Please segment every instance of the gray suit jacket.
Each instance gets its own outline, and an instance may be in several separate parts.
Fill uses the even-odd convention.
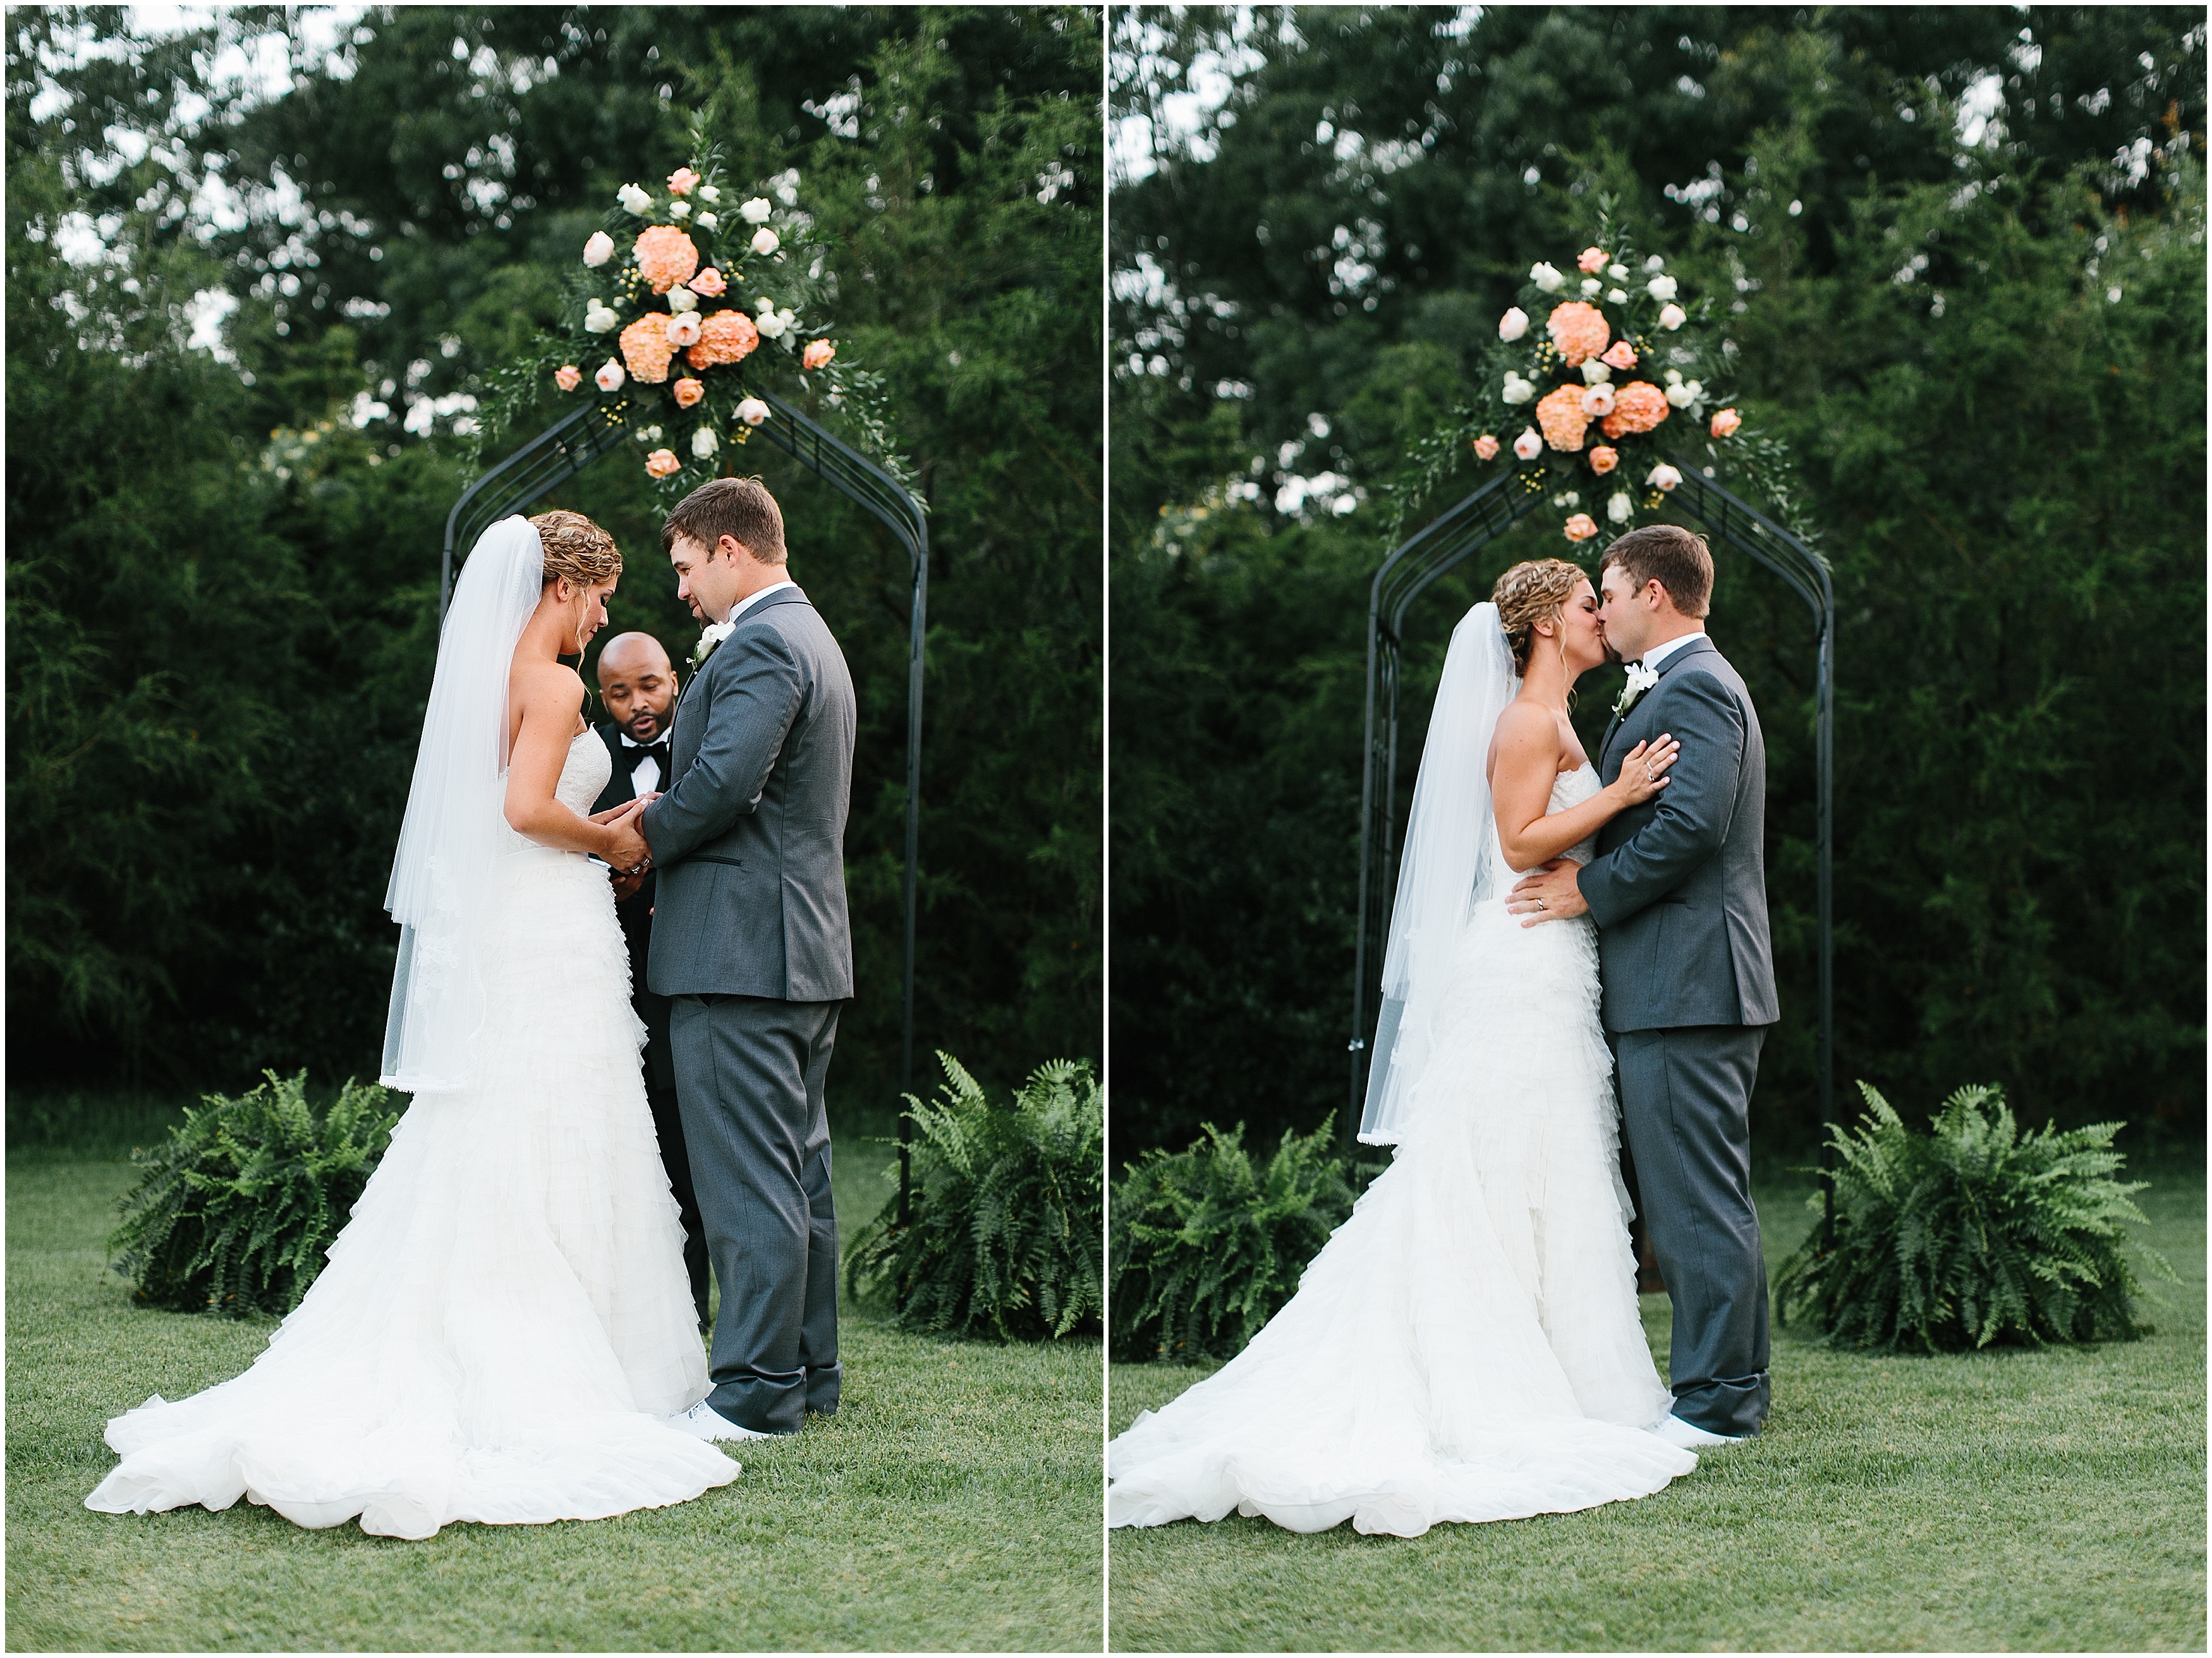
[[[644,813],[643,828],[659,876],[648,967],[648,987],[659,995],[732,994],[805,1002],[838,1000],[852,995],[852,955],[842,858],[856,722],[854,694],[847,665],[832,634],[795,586],[772,593],[750,608],[684,689],[672,730],[672,784]]]
[[[1657,681],[1607,732],[1601,752],[1601,780],[1609,783],[1619,776],[1623,756],[1639,743],[1668,732],[1683,745],[1668,786],[1650,801],[1617,815],[1600,833],[1598,854],[1579,874],[1578,887],[1599,926],[1604,1027],[1614,1032],[1700,1025],[1765,1025],[1778,1020],[1762,859],[1765,758],[1759,724],[1743,681],[1709,639],[1699,637],[1679,647],[1659,665]]]

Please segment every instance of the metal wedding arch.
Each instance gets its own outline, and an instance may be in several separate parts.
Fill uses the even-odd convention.
[[[927,518],[920,502],[885,471],[775,393],[759,391],[772,414],[755,432],[883,523],[909,556],[911,576],[908,668],[900,1086],[902,1094],[912,1088],[923,665],[928,566]],[[483,474],[464,491],[449,513],[445,531],[440,592],[441,625],[453,591],[456,546],[471,546],[484,528],[534,501],[622,445],[629,428],[623,415],[588,403],[570,412]],[[900,1220],[905,1222],[908,1206],[910,1149],[902,1116],[897,1128]]]
[[[1350,1042],[1350,1096],[1345,1121],[1347,1142],[1359,1120],[1365,1090],[1370,975],[1380,971],[1379,951],[1395,886],[1395,789],[1397,773],[1400,670],[1405,616],[1419,595],[1539,504],[1546,487],[1540,475],[1508,472],[1485,483],[1392,550],[1371,583],[1367,634],[1365,719],[1358,912]],[[1802,541],[1691,466],[1686,466],[1668,502],[1715,538],[1774,572],[1808,604],[1819,631],[1816,724],[1819,1001],[1818,1096],[1824,1143],[1833,1118],[1833,1054],[1832,829],[1834,604],[1828,567]]]

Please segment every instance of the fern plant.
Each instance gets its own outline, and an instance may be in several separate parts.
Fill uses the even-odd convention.
[[[1836,1345],[1883,1351],[1958,1351],[2002,1343],[2039,1344],[2130,1339],[2148,1332],[2134,1310],[2142,1290],[2128,1260],[2122,1223],[2146,1220],[2129,1198],[2144,1187],[2109,1179],[2125,1160],[2110,1146],[2119,1123],[2021,1134],[1998,1087],[1966,1086],[1948,1098],[1927,1135],[1913,1133],[1875,1088],[1860,1082],[1869,1110],[1854,1132],[1833,1128],[1835,1225],[1832,1247],[1815,1231],[1777,1274],[1777,1307],[1780,1321],[1806,1321]],[[2147,1248],[2142,1256],[2154,1274],[2172,1279],[2171,1266]]]
[[[386,1108],[386,1090],[348,1080],[327,1109],[318,1112],[307,1101],[305,1071],[288,1079],[271,1072],[255,1088],[237,1097],[208,1095],[161,1144],[133,1152],[142,1176],[121,1205],[124,1219],[109,1241],[115,1270],[131,1280],[137,1300],[171,1310],[286,1313],[296,1306],[322,1268],[325,1253],[386,1148],[398,1114]]]
[[[1355,1196],[1344,1159],[1332,1149],[1332,1119],[1307,1137],[1288,1132],[1267,1162],[1259,1163],[1243,1145],[1243,1124],[1225,1133],[1206,1124],[1201,1139],[1178,1154],[1155,1150],[1129,1167],[1113,1199],[1111,1231],[1113,1345],[1116,1357],[1145,1360],[1235,1356],[1293,1293],[1305,1266],[1352,1210]]]
[[[855,1295],[886,1287],[902,1325],[933,1333],[1014,1339],[1054,1339],[1099,1328],[1103,1321],[1103,1099],[1088,1062],[1053,1061],[1036,1068],[1008,1107],[994,1106],[957,1060],[939,1052],[945,1078],[933,1102],[906,1096],[914,1127],[908,1221],[900,1224],[895,1199],[853,1238],[845,1255],[848,1286]]]

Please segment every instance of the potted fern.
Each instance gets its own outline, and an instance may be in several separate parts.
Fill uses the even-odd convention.
[[[2146,1220],[2130,1198],[2144,1185],[2112,1180],[2125,1159],[2110,1148],[2118,1122],[2021,1134],[1997,1086],[1962,1087],[1932,1120],[1930,1133],[1915,1133],[1874,1087],[1860,1082],[1869,1110],[1855,1130],[1832,1129],[1834,1225],[1830,1241],[1817,1228],[1777,1274],[1778,1319],[1808,1323],[1833,1345],[1882,1351],[1957,1352],[2001,1344],[2037,1345],[2130,1339],[2148,1333],[2134,1304],[2143,1291],[2129,1261],[2123,1224]],[[2172,1268],[2152,1250],[2136,1245],[2152,1273],[2172,1280]]]

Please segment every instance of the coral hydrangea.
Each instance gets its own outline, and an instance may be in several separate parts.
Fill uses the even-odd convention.
[[[1537,402],[1535,412],[1547,444],[1554,451],[1579,452],[1589,419],[1583,407],[1581,390],[1572,386],[1560,386]]]
[[[688,234],[671,226],[652,226],[640,234],[633,248],[636,266],[655,294],[665,294],[677,284],[687,282],[699,269],[699,250]]]
[[[718,365],[736,363],[753,351],[759,343],[759,333],[751,319],[738,311],[725,310],[708,315],[702,323],[700,341],[687,350],[686,359],[694,368],[702,369]]]
[[[1564,302],[1552,311],[1547,325],[1550,336],[1567,366],[1577,366],[1604,351],[1612,335],[1601,311],[1582,301]]]
[[[641,384],[659,384],[666,381],[672,349],[669,337],[669,318],[659,313],[647,313],[624,327],[618,337],[619,349],[632,377]]]
[[[1650,382],[1638,380],[1617,388],[1613,411],[1604,420],[1602,428],[1607,438],[1618,438],[1625,434],[1650,432],[1668,418],[1670,405],[1664,392]]]

